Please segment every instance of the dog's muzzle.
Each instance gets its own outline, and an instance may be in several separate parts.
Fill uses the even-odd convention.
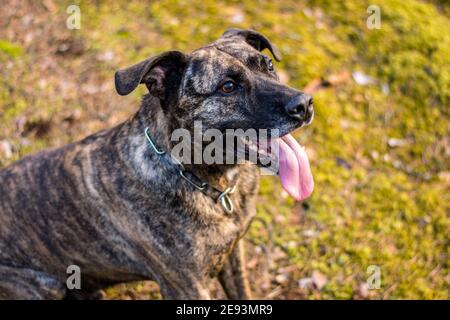
[[[295,96],[289,100],[285,107],[285,109],[289,116],[305,123],[309,123],[311,121],[314,114],[313,104],[313,100],[311,96],[306,94],[302,94]]]

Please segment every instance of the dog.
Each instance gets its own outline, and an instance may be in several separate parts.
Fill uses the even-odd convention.
[[[179,127],[192,132],[195,121],[201,121],[204,128],[229,129],[278,129],[280,134],[277,140],[280,148],[279,173],[283,186],[298,201],[312,193],[313,182],[306,153],[288,133],[311,122],[314,114],[312,98],[304,93],[280,83],[271,59],[261,52],[267,48],[278,62],[281,58],[279,51],[265,36],[253,30],[229,29],[217,40],[188,54],[177,51],[168,51],[117,72],[115,76],[116,91],[121,95],[127,95],[140,84],[145,84],[149,91],[136,114],[116,127],[96,133],[80,141],[55,149],[43,151],[26,157],[0,171],[0,299],[90,299],[107,287],[119,283],[141,280],[157,281],[164,299],[210,299],[209,281],[217,276],[228,299],[250,299],[251,295],[245,269],[242,239],[256,212],[255,203],[259,182],[259,167],[248,161],[238,164],[177,164],[167,156],[176,144],[170,138],[173,131]],[[71,265],[78,266],[81,272],[81,288],[72,290],[67,287],[67,268]]]

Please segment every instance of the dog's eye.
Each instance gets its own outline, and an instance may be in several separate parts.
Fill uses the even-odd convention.
[[[274,70],[274,66],[272,60],[269,60],[268,63],[268,70],[271,72],[275,71]]]
[[[237,86],[233,81],[227,81],[222,85],[221,90],[225,93],[230,93],[236,90]]]

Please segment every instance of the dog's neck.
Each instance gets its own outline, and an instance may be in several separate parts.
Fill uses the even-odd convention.
[[[123,124],[122,133],[129,136],[126,150],[131,166],[137,173],[141,179],[152,179],[154,170],[165,170],[172,171],[177,166],[169,160],[171,151],[174,143],[171,139],[172,132],[180,126],[175,120],[171,120],[162,107],[159,100],[150,95],[146,95],[143,99],[141,107],[135,115],[127,122]],[[239,171],[239,165],[224,165],[189,164],[184,165],[185,169],[196,175],[202,181],[220,190],[224,190],[236,182]],[[156,153],[145,136],[145,131],[148,127],[148,133],[158,149],[165,151],[165,155],[160,155]]]

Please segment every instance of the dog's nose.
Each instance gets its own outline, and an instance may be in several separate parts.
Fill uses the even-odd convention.
[[[312,116],[313,110],[313,102],[312,97],[306,94],[301,94],[294,97],[289,101],[285,107],[286,112],[292,117],[302,121],[306,121]]]

